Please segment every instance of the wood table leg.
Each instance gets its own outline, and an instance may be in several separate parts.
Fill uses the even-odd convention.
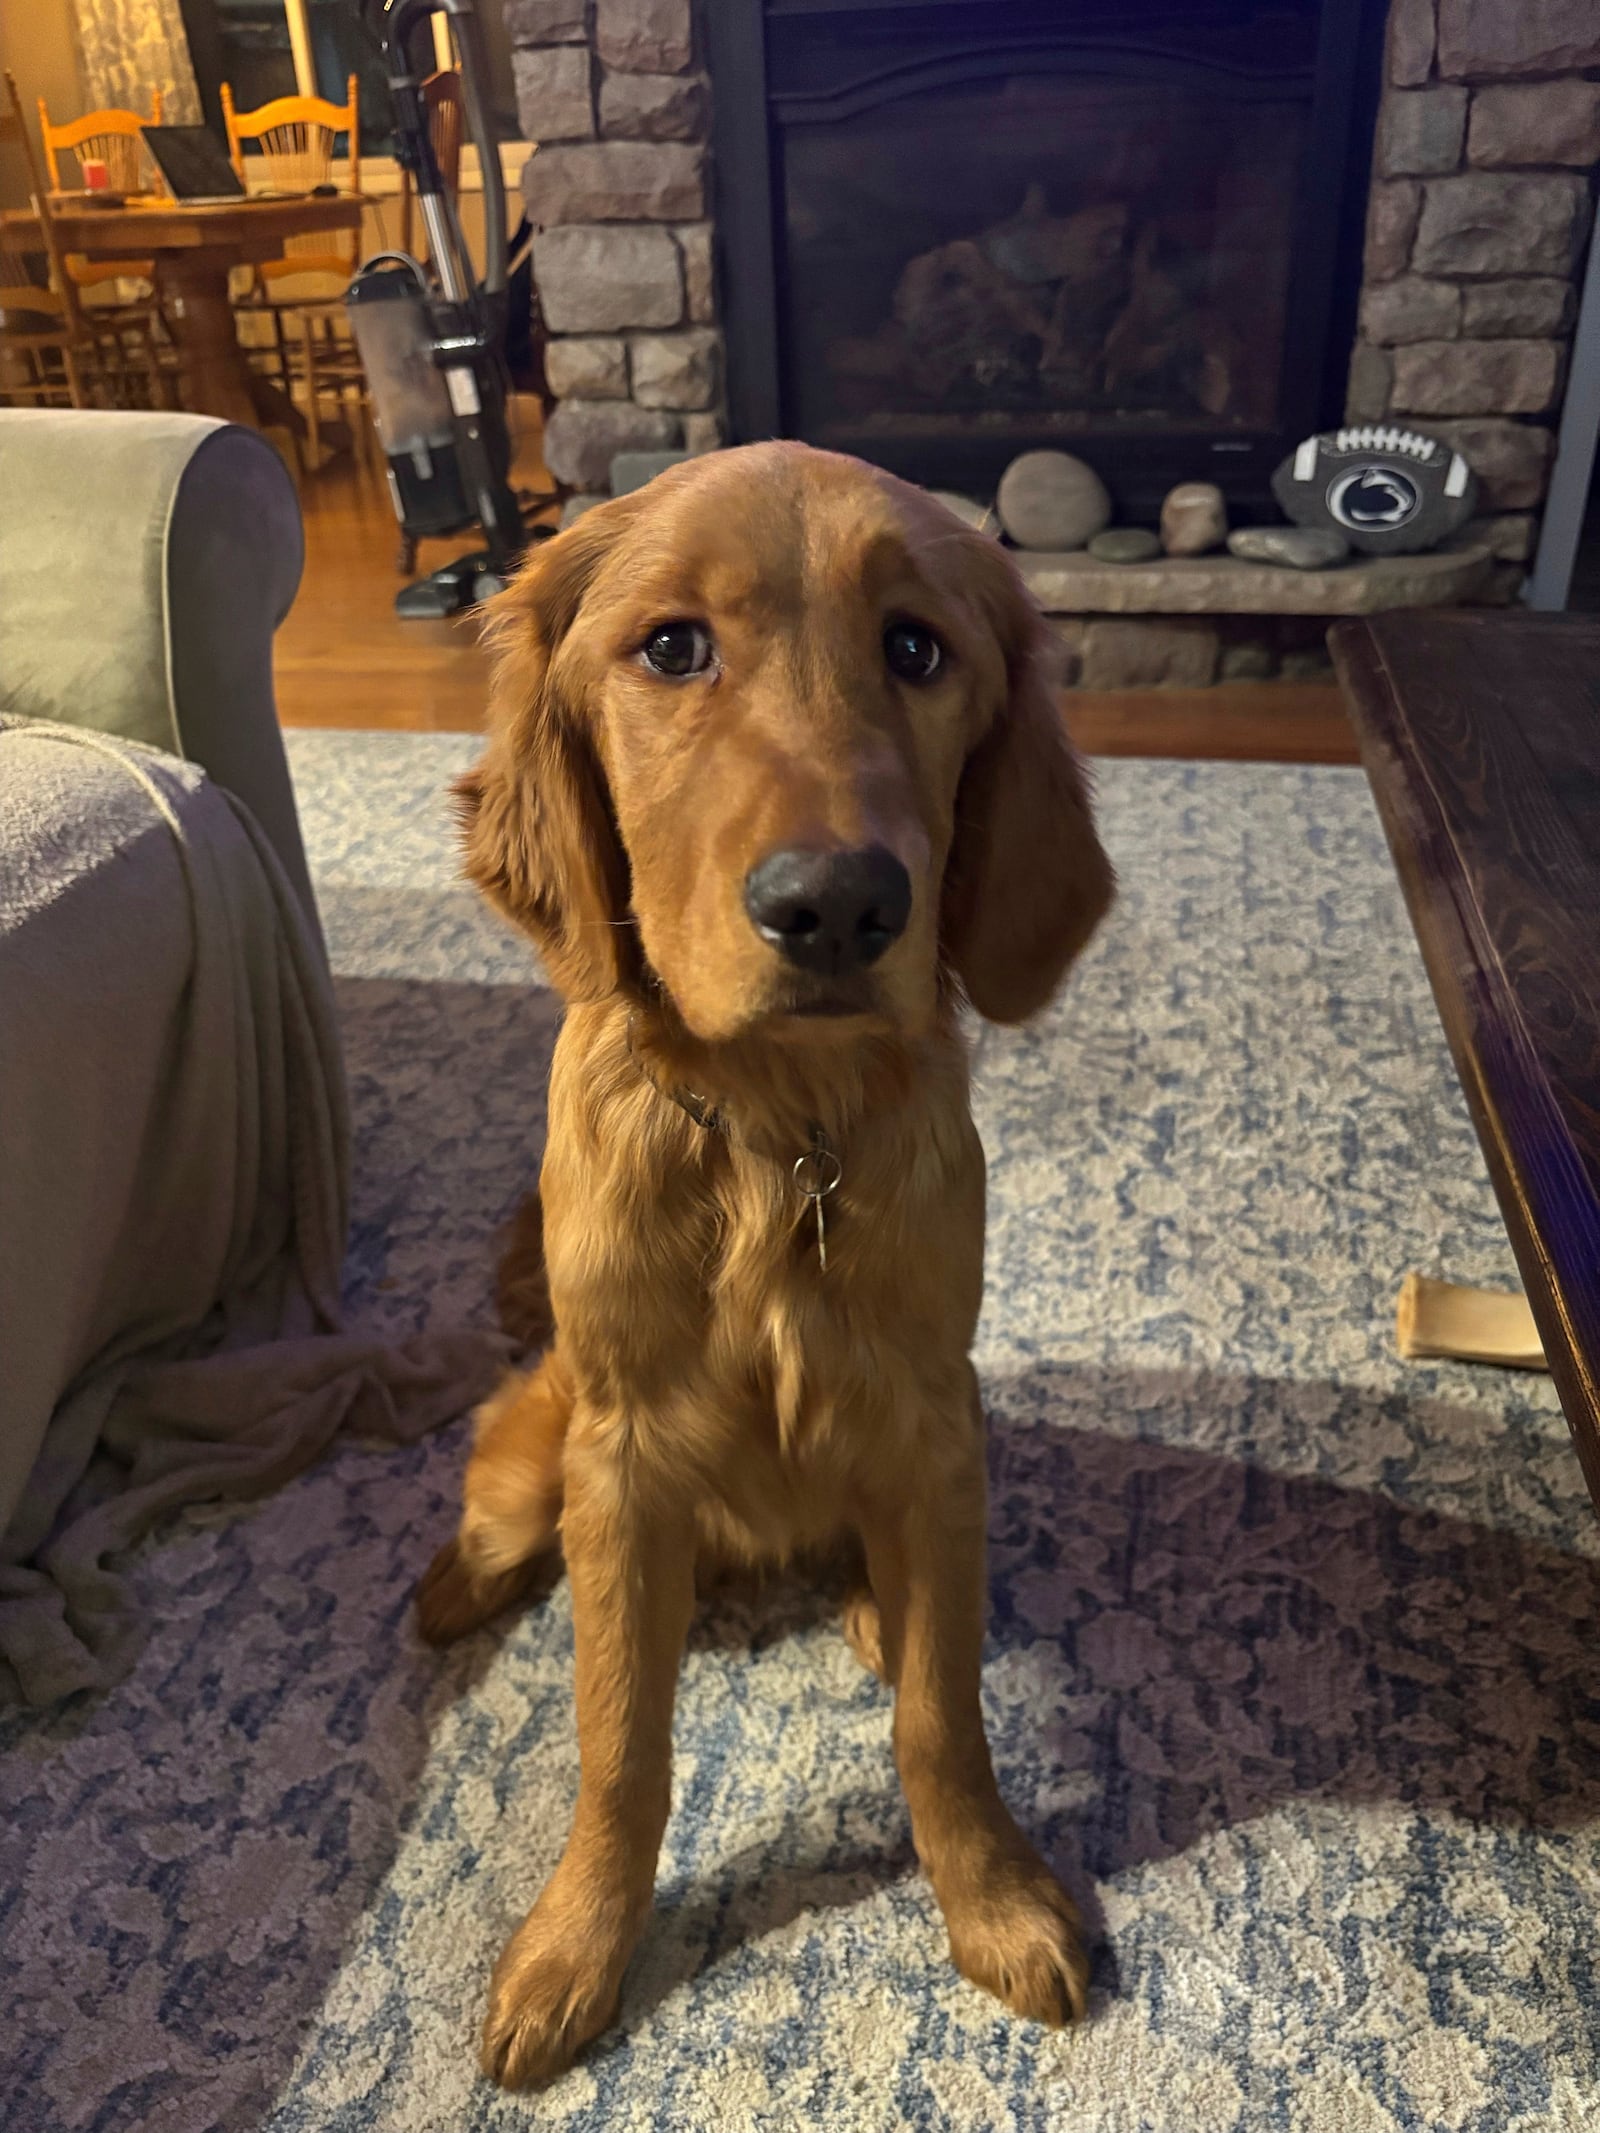
[[[257,419],[248,366],[238,341],[228,286],[229,262],[203,250],[160,254],[158,268],[164,311],[171,324],[181,366],[183,405],[190,411],[254,427]]]

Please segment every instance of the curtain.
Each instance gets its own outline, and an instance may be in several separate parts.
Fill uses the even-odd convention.
[[[202,113],[179,0],[72,0],[89,108],[117,107],[148,113],[152,91],[159,88],[163,97],[163,119],[169,123],[199,123]]]

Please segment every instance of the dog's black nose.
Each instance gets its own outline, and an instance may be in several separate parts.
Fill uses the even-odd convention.
[[[841,975],[865,968],[880,958],[905,929],[912,903],[911,881],[904,866],[883,846],[827,851],[782,848],[765,859],[746,876],[744,905],[761,935],[797,967],[827,975]]]

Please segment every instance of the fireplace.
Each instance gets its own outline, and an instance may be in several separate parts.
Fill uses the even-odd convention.
[[[1094,464],[1125,514],[1150,514],[1174,480],[1212,477],[1240,504],[1265,504],[1269,473],[1295,440],[1340,420],[1361,270],[1362,225],[1385,9],[1356,0],[773,0],[721,0],[710,13],[716,100],[716,206],[723,265],[730,421],[737,439],[782,433],[861,455],[923,482],[986,495],[1016,452],[1054,444]]]

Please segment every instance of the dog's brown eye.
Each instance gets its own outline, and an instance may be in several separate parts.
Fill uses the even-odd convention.
[[[902,679],[912,682],[925,682],[931,679],[944,661],[943,647],[932,631],[925,626],[914,622],[896,622],[886,629],[883,642],[886,659],[892,671]]]
[[[645,662],[656,673],[667,678],[683,678],[703,672],[711,663],[713,647],[709,631],[702,624],[686,621],[674,621],[658,627],[645,640],[642,651]]]

